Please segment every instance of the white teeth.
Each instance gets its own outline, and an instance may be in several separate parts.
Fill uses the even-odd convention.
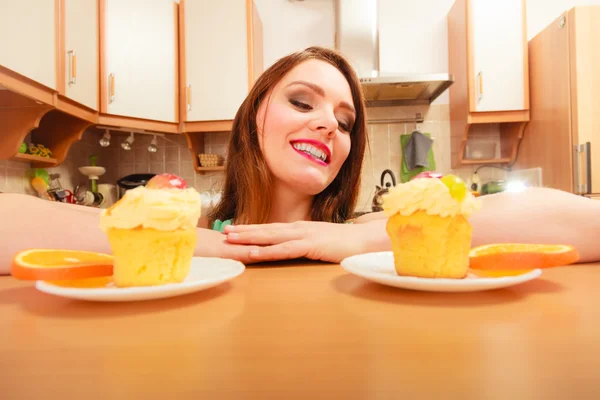
[[[306,143],[294,143],[293,146],[296,150],[302,151],[320,160],[325,162],[327,158],[326,153],[320,149],[316,148],[316,147]]]

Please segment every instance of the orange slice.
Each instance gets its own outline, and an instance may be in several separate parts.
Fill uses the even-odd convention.
[[[113,272],[113,257],[107,254],[84,251],[48,249],[32,249],[16,253],[11,266],[11,274],[16,278],[24,280],[66,280],[81,279],[105,276],[110,276]]]
[[[579,260],[579,255],[574,247],[566,245],[531,244],[513,243],[505,243],[501,244],[493,244],[481,246],[474,248],[470,251],[470,268],[474,270],[495,270],[499,271],[520,270],[527,270],[541,268],[547,268],[572,264]]]
[[[470,269],[469,272],[479,277],[498,278],[503,277],[507,277],[516,276],[528,273],[533,270],[530,269],[526,270],[514,269],[516,270],[486,270]]]

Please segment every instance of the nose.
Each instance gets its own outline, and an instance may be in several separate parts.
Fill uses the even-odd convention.
[[[317,131],[329,137],[335,134],[335,133],[338,128],[338,122],[333,112],[334,111],[323,109],[311,120],[310,125],[310,129]]]

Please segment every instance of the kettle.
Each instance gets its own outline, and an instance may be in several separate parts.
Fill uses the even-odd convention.
[[[373,199],[372,206],[372,211],[376,212],[379,211],[383,211],[382,205],[383,201],[382,196],[389,192],[389,188],[396,185],[396,180],[395,176],[391,170],[387,169],[383,171],[380,180],[381,187],[376,185],[376,192]],[[386,175],[389,175],[391,179],[391,182],[385,182]]]

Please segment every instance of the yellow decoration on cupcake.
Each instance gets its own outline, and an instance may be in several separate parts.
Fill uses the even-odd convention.
[[[165,174],[154,177],[146,186],[127,191],[119,201],[102,214],[100,222],[101,229],[106,232],[115,258],[113,280],[118,287],[157,285],[183,281],[189,272],[197,238],[196,228],[201,212],[201,199],[199,193],[192,188],[188,188],[184,181],[177,177]]]
[[[474,198],[460,179],[451,175],[442,176],[434,173],[425,173],[419,175],[409,182],[395,186],[383,198],[383,208],[388,220],[386,229],[392,244],[396,271],[400,275],[434,278],[465,278],[469,267],[469,253],[471,244],[472,228],[467,219],[471,213],[480,208],[480,202]]]

